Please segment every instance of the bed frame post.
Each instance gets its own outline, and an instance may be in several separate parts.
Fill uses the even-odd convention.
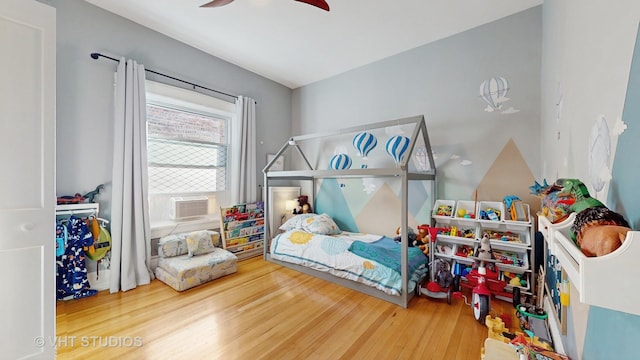
[[[401,192],[401,220],[402,228],[401,251],[401,273],[402,283],[401,304],[404,308],[408,307],[409,296],[408,291],[408,217],[408,178],[406,172],[402,172],[401,179],[402,184],[401,187],[402,191]]]

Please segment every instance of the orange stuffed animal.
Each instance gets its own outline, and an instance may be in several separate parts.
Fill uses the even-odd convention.
[[[629,227],[614,225],[604,225],[602,226],[593,226],[586,229],[581,232],[581,236],[578,244],[581,250],[585,255],[590,257],[595,256],[600,256],[608,254],[614,251],[620,247],[626,238],[627,232],[631,230]]]
[[[417,226],[418,230],[418,233],[416,237],[416,241],[418,244],[418,246],[423,253],[428,256],[429,252],[429,243],[430,239],[429,232],[429,225],[424,224]]]

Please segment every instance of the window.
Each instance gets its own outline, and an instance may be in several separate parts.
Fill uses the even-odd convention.
[[[206,196],[210,199],[209,213],[213,214],[217,208],[216,198],[227,197],[230,169],[230,134],[234,108],[233,104],[192,91],[148,81],[147,86],[147,151],[150,213],[152,224],[170,219],[171,197]]]
[[[166,105],[149,102],[147,106],[147,141],[149,176],[149,192],[154,193],[207,193],[226,190],[227,142],[227,121],[211,114],[195,113],[182,109],[177,109]]]

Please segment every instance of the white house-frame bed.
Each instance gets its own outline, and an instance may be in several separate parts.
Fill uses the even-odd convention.
[[[401,235],[399,272],[401,280],[401,285],[398,294],[391,294],[370,285],[363,284],[360,280],[355,281],[334,275],[336,271],[322,271],[287,261],[287,256],[274,256],[272,247],[277,250],[275,240],[278,235],[272,238],[268,235],[264,248],[264,256],[265,260],[315,276],[390,302],[406,308],[414,293],[410,287],[412,274],[409,273],[410,251],[408,242],[410,182],[417,181],[425,182],[429,189],[425,202],[428,202],[430,215],[435,201],[436,181],[436,169],[424,116],[416,116],[315,134],[296,136],[290,138],[275,155],[274,160],[269,162],[264,169],[265,202],[269,204],[269,187],[286,184],[311,182],[311,187],[316,193],[318,181],[325,179],[364,178],[377,178],[384,177],[400,179],[400,205],[399,220]],[[358,134],[364,132],[384,131],[389,128],[400,128],[410,130],[404,132],[409,139],[408,145],[402,157],[394,159],[398,162],[380,162],[377,167],[352,168],[341,170],[319,169],[320,166],[326,166],[329,161],[321,162],[322,153],[320,147],[310,149],[317,152],[316,167],[312,166],[303,149],[308,140],[320,141],[334,137],[343,137],[347,134]],[[274,171],[270,170],[278,158],[290,149],[301,157],[301,162],[306,169],[298,170]],[[267,210],[264,216],[268,219],[272,217],[279,218],[280,214],[269,214]],[[378,146],[384,148],[386,139],[380,139]],[[267,220],[264,234],[271,234]],[[328,214],[333,217],[340,215]]]

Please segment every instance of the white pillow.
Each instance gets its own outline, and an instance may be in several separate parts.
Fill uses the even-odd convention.
[[[302,214],[296,215],[291,218],[279,227],[280,230],[287,231],[297,229],[304,229],[304,221],[309,218],[314,216],[317,215],[312,213],[308,213],[306,214]]]
[[[203,254],[211,253],[216,249],[212,241],[212,236],[208,231],[204,230],[205,231],[196,231],[188,234],[186,239],[188,251],[188,256],[191,257]]]
[[[326,235],[340,234],[342,232],[337,225],[329,215],[325,214],[300,214],[286,221],[280,228],[281,230],[286,231],[297,229],[301,229],[311,233]]]
[[[158,248],[159,255],[163,257],[172,257],[187,254],[188,252],[186,241],[186,234],[173,234],[166,236],[162,237],[159,241]]]

